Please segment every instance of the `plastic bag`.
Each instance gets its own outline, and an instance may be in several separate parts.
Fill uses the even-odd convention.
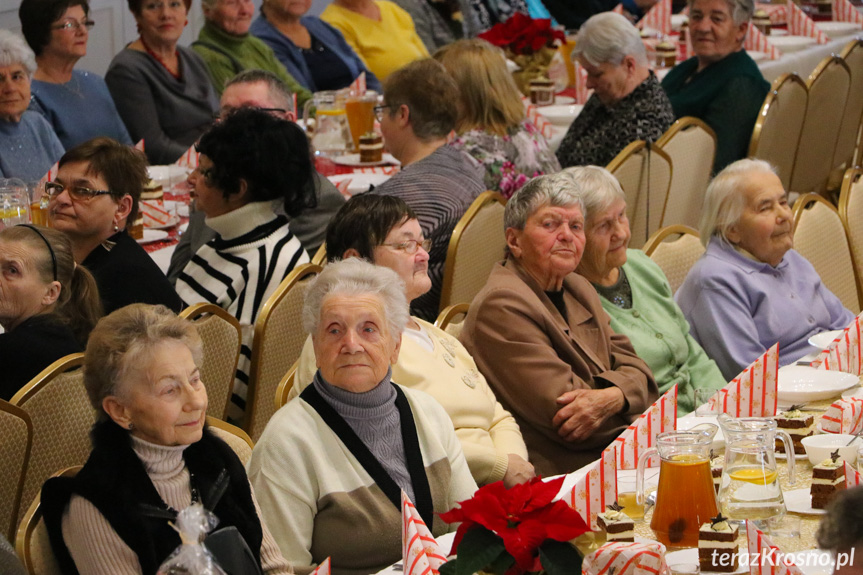
[[[213,530],[218,523],[218,518],[199,503],[194,503],[178,513],[176,525],[172,525],[180,535],[182,543],[161,565],[156,575],[227,575],[202,543],[207,533]]]

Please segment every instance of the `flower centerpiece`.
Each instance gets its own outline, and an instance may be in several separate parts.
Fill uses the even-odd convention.
[[[529,84],[532,79],[548,76],[548,68],[557,50],[555,41],[565,42],[565,34],[552,28],[550,19],[534,19],[517,11],[507,20],[494,26],[478,36],[490,43],[503,49],[509,59],[513,60],[521,69],[513,73],[518,88],[525,96],[529,96]]]
[[[442,565],[440,575],[471,575],[477,572],[492,573],[498,575],[518,575],[543,572],[549,575],[568,575],[581,572],[582,557],[570,541],[591,530],[580,514],[561,500],[553,501],[565,479],[561,477],[546,482],[538,477],[507,490],[501,481],[481,487],[470,500],[460,502],[459,506],[440,516],[447,523],[462,522],[456,533],[450,555],[457,554],[455,558]]]

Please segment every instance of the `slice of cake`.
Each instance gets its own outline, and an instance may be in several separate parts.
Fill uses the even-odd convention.
[[[731,573],[737,570],[738,562],[738,545],[736,541],[739,533],[739,528],[728,523],[727,519],[720,513],[717,517],[711,518],[711,523],[705,523],[700,527],[698,549],[700,566],[702,571],[726,573]]]
[[[662,68],[664,67],[669,68],[675,65],[677,57],[677,51],[676,46],[669,42],[663,41],[656,46],[656,66]]]
[[[530,81],[529,86],[531,103],[537,105],[550,105],[554,103],[554,82],[546,77],[542,76]]]
[[[801,442],[803,438],[810,436],[815,432],[814,415],[802,412],[802,406],[794,405],[787,410],[779,413],[775,418],[778,428],[787,432],[791,438],[794,447],[795,453],[804,453],[804,448]],[[776,439],[775,444],[775,452],[784,454],[785,450],[784,444],[780,439]]]
[[[711,449],[709,457],[713,482],[716,493],[718,494],[720,488],[724,462],[724,456],[715,454],[713,449]]]
[[[606,540],[609,542],[634,542],[634,521],[623,512],[623,508],[616,501],[613,505],[608,505],[606,511],[597,515],[597,523],[606,533]]]
[[[383,151],[383,140],[381,134],[374,132],[367,132],[361,136],[359,140],[360,162],[365,163],[374,163],[382,161]]]
[[[840,457],[838,449],[832,453],[830,457],[813,467],[813,477],[810,491],[811,497],[811,506],[815,509],[824,509],[838,491],[845,489],[845,483],[844,460]]]

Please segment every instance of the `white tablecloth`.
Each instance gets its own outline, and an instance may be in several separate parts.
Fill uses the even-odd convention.
[[[784,73],[795,73],[805,81],[821,60],[833,53],[838,55],[846,44],[853,39],[855,35],[850,35],[831,40],[826,44],[813,46],[801,51],[785,53],[777,60],[766,60],[758,63],[759,67],[765,79],[771,83]]]

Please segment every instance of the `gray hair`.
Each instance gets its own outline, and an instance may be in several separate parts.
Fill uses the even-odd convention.
[[[381,301],[392,338],[398,342],[409,320],[408,302],[406,298],[404,283],[395,271],[385,267],[377,266],[359,258],[349,258],[345,260],[329,263],[317,277],[310,284],[306,293],[303,309],[303,327],[310,334],[316,333],[319,324],[321,311],[324,301],[331,296],[343,296],[354,297],[364,295],[375,295]]]
[[[597,14],[588,19],[579,30],[576,40],[576,45],[572,53],[572,58],[582,58],[595,67],[605,62],[618,67],[629,54],[634,57],[638,65],[647,67],[648,63],[645,46],[636,27],[623,15],[611,11]]]
[[[280,78],[270,71],[258,69],[248,69],[241,72],[226,82],[225,88],[237,84],[248,84],[265,83],[268,89],[268,94],[275,107],[282,108],[289,112],[294,111],[293,100],[293,94],[290,89]],[[210,0],[214,2],[219,0]]]
[[[0,66],[4,67],[19,64],[23,65],[27,72],[28,76],[32,76],[36,69],[35,55],[22,36],[7,30],[0,29]]]
[[[863,485],[840,492],[829,505],[825,516],[819,525],[816,537],[819,547],[826,550],[847,552],[863,543]]]
[[[730,12],[735,25],[739,25],[750,21],[755,11],[755,7],[754,0],[725,0]],[[688,0],[687,4],[690,10],[691,10],[696,0]]]
[[[748,175],[755,173],[769,173],[777,176],[776,169],[766,161],[753,159],[743,159],[735,162],[724,168],[710,183],[705,194],[702,210],[702,215],[699,227],[701,243],[706,247],[711,237],[715,235],[727,242],[727,230],[739,221],[746,207],[745,186]]]
[[[583,214],[586,221],[596,213],[605,211],[615,202],[619,200],[626,200],[625,194],[615,176],[606,169],[598,166],[577,166],[563,170],[560,175],[569,179],[575,192],[580,196],[583,206]]]
[[[504,228],[524,229],[528,218],[539,209],[546,205],[556,207],[569,208],[577,205],[584,214],[584,204],[580,194],[572,188],[570,175],[562,173],[557,173],[536,177],[529,181],[510,198],[505,207]]]

